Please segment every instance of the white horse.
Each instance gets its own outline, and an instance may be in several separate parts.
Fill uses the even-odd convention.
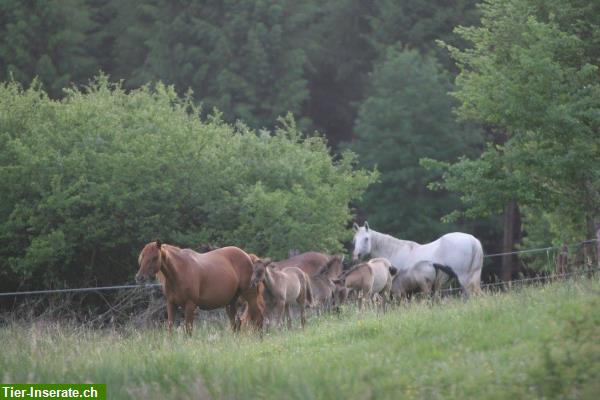
[[[353,240],[354,245],[353,260],[358,260],[367,255],[374,257],[385,257],[400,271],[409,269],[421,261],[428,261],[449,267],[457,277],[467,296],[472,293],[479,293],[481,273],[483,262],[483,250],[480,241],[470,234],[455,232],[449,233],[430,243],[424,244],[398,239],[386,234],[375,231],[369,228],[368,221],[360,228],[355,222],[354,227],[355,234]],[[432,281],[436,280],[436,270],[431,268],[430,272]]]

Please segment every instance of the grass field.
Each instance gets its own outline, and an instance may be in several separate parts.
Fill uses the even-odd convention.
[[[353,308],[346,308],[340,316],[311,317],[305,331],[298,329],[268,334],[263,339],[251,334],[235,335],[219,327],[197,324],[192,338],[187,338],[179,331],[170,338],[163,329],[136,330],[130,327],[117,330],[96,330],[48,322],[31,324],[10,322],[0,328],[0,378],[3,383],[39,382],[44,383],[107,383],[108,398],[183,398],[348,399],[484,399],[562,398],[597,399],[600,395],[600,284],[596,278],[521,289],[510,293],[488,294],[465,303],[458,299],[447,299],[434,307],[422,301],[394,308],[383,315],[372,310],[360,312]]]

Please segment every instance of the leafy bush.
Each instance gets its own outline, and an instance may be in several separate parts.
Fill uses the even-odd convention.
[[[223,123],[217,111],[205,121],[199,117],[200,111],[188,97],[179,98],[173,88],[158,84],[152,89],[148,86],[126,93],[119,84],[111,84],[104,75],[82,90],[68,88],[64,100],[54,101],[35,83],[27,91],[15,83],[0,84],[0,178],[4,185],[0,210],[0,274],[4,281],[43,285],[120,282],[130,279],[136,268],[135,260],[143,244],[158,237],[165,241],[192,247],[201,242],[239,246],[257,254],[282,257],[292,248],[337,251],[349,236],[347,224],[351,216],[348,203],[357,198],[376,177],[375,173],[353,169],[354,157],[350,152],[334,162],[322,137],[302,137],[291,116],[280,120],[280,127],[274,132],[255,132],[240,123],[234,126]]]
[[[556,314],[556,320],[564,325],[560,337],[554,338],[553,343],[545,343],[543,350],[543,361],[539,367],[531,372],[532,383],[542,398],[555,399],[596,399],[600,390],[600,382],[598,378],[600,374],[600,345],[597,339],[600,334],[600,315],[597,311],[600,303],[596,297],[584,303],[569,308],[563,307]]]

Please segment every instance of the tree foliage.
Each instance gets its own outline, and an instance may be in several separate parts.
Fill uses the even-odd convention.
[[[51,0],[47,1],[0,1],[0,79],[4,80],[13,79],[22,82],[29,82],[36,76],[53,96],[61,96],[63,88],[74,82],[84,82],[97,72],[98,63],[91,53],[92,48],[87,41],[90,33],[96,26],[90,15],[90,9],[86,7],[83,0]]]
[[[517,0],[486,0],[481,7],[483,14],[481,27],[458,28],[457,33],[472,44],[470,48],[462,50],[449,46],[450,53],[461,69],[454,94],[462,102],[457,112],[463,119],[485,123],[508,138],[504,144],[490,144],[479,159],[465,159],[454,165],[442,165],[446,171],[441,187],[460,193],[467,207],[466,215],[475,216],[497,211],[511,199],[530,208],[530,212],[545,219],[542,223],[552,227],[550,234],[557,240],[575,240],[593,232],[594,219],[598,217],[600,200],[600,134],[600,115],[597,108],[600,103],[600,3],[580,0],[557,1]]]
[[[471,25],[477,23],[479,15],[478,9],[475,7],[478,0],[457,0],[450,2],[443,0],[407,0],[400,2],[393,0],[376,0],[373,5],[374,11],[369,17],[370,25],[369,41],[378,54],[385,56],[388,48],[400,44],[425,52],[434,53],[439,62],[447,69],[453,69],[454,65],[447,55],[441,51],[435,44],[437,40],[443,40],[456,45],[461,43],[458,36],[453,34],[454,27],[461,25]]]
[[[435,156],[447,160],[453,160],[463,154],[471,152],[480,139],[480,133],[474,129],[456,124],[451,111],[456,102],[447,93],[452,87],[449,76],[431,56],[424,56],[413,50],[390,49],[384,61],[377,66],[372,76],[372,90],[360,107],[356,127],[357,139],[350,145],[360,156],[365,165],[376,166],[381,172],[380,182],[369,190],[365,197],[364,206],[370,222],[380,230],[414,240],[428,240],[450,228],[439,221],[441,217],[458,205],[456,197],[449,194],[433,193],[426,188],[428,182],[436,177],[435,173],[425,170],[419,163],[419,158]]]
[[[52,284],[81,284],[96,280],[101,283],[126,281],[135,272],[137,255],[143,244],[158,237],[167,242],[194,247],[200,242],[238,246],[255,253],[277,257],[284,257],[290,248],[338,251],[349,235],[347,224],[351,217],[348,203],[358,198],[374,178],[372,173],[355,169],[353,155],[347,152],[339,161],[333,162],[323,138],[302,136],[291,117],[280,120],[280,127],[274,132],[256,132],[241,124],[233,126],[223,122],[219,113],[202,120],[190,97],[179,98],[173,88],[159,84],[153,90],[146,86],[127,94],[119,84],[111,84],[102,75],[83,90],[71,89],[62,101],[51,100],[36,84],[24,91],[17,83],[1,84],[0,91],[0,178],[4,183],[0,210],[0,272],[11,280]]]
[[[174,85],[181,93],[191,88],[196,99],[204,104],[204,110],[221,109],[229,122],[240,119],[254,128],[272,127],[278,116],[291,112],[299,116],[308,97],[307,83],[304,73],[306,58],[304,42],[306,20],[310,15],[305,8],[292,1],[269,1],[259,2],[252,0],[216,2],[207,4],[158,0],[136,7],[131,7],[132,11],[119,15],[118,26],[124,28],[123,35],[116,38],[116,52],[134,62],[118,68],[116,76],[132,80],[128,85],[135,87],[150,81],[160,80]]]

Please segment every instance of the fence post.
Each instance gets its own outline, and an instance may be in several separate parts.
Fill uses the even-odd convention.
[[[596,257],[597,267],[600,267],[600,222],[597,226],[596,235]]]
[[[568,257],[568,246],[564,243],[559,253],[557,254],[556,259],[555,275],[562,275],[566,273],[567,273]]]
[[[594,248],[595,246],[590,242],[583,244],[583,254],[585,269],[589,269],[593,267],[594,263],[594,252],[595,254]]]

